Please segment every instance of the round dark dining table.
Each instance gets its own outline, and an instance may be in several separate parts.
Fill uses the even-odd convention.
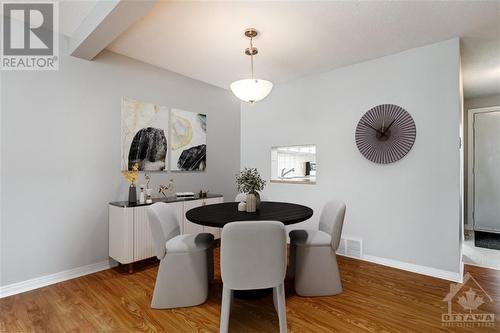
[[[256,212],[250,213],[238,211],[238,202],[230,202],[217,204],[213,204],[194,208],[186,212],[186,218],[190,221],[196,224],[212,227],[222,228],[228,223],[239,221],[265,221],[270,220],[275,221],[279,221],[286,225],[297,223],[307,220],[314,214],[312,208],[297,204],[280,202],[262,201],[259,208]],[[234,290],[234,296],[241,299],[258,299],[270,294],[273,289],[260,289],[258,290]]]
[[[223,228],[225,224],[237,221],[247,221],[266,220],[279,221],[286,225],[302,222],[310,218],[313,214],[313,209],[302,205],[282,202],[262,201],[258,210],[252,213],[242,212],[238,211],[238,202],[230,202],[203,206],[191,209],[186,214],[186,218],[190,221],[196,224],[212,227]]]

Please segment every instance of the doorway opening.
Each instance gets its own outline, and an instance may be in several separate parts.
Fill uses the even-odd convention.
[[[463,259],[464,263],[500,269],[500,106],[468,110],[468,138],[467,161],[467,210],[465,230],[465,239],[463,249]]]

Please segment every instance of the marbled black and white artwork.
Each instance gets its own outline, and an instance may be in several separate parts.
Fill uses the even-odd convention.
[[[172,109],[171,116],[171,145],[170,160],[171,170],[190,171],[204,171],[206,167],[206,142],[207,116],[204,114],[176,109]]]
[[[167,160],[168,147],[167,142],[169,126],[169,112],[168,108],[150,103],[143,102],[126,98],[122,99],[122,151],[121,166],[122,170],[130,170],[135,163],[139,163],[139,170],[144,171],[167,171],[168,167]]]

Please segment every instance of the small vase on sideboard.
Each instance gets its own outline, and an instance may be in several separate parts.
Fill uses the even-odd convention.
[[[129,187],[129,191],[128,202],[132,204],[133,203],[134,205],[137,201],[137,195],[136,188],[135,184],[131,183]]]

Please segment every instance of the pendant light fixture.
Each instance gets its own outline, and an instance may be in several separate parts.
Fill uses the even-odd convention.
[[[261,100],[268,96],[273,87],[273,83],[267,80],[259,79],[254,78],[254,72],[253,57],[258,54],[258,49],[253,46],[253,40],[258,34],[257,30],[250,28],[244,31],[244,35],[250,39],[250,47],[245,49],[245,54],[250,56],[251,64],[251,78],[239,80],[231,83],[230,88],[236,97],[243,101],[253,103]]]

